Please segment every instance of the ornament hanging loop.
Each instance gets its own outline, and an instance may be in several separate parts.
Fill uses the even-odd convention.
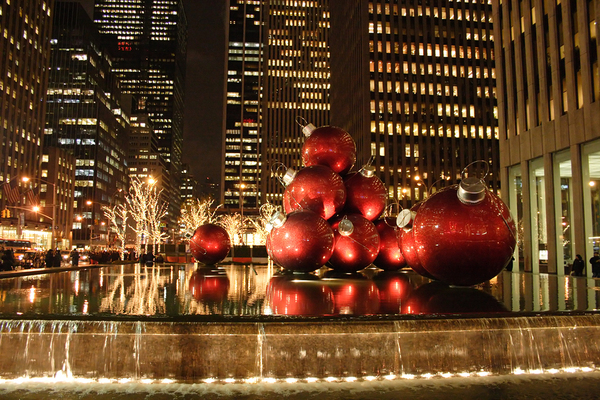
[[[299,116],[297,116],[295,120],[298,125],[302,128],[302,133],[307,137],[311,135],[312,133],[316,128],[312,123],[308,123],[303,117]]]
[[[485,177],[488,175],[489,169],[489,164],[483,160],[479,160],[471,163],[466,166],[461,173],[461,180],[457,192],[458,199],[464,204],[470,205],[479,203],[485,199],[487,187],[484,182]],[[468,167],[478,163],[484,163],[486,167],[484,175],[481,178],[477,176],[468,176]]]
[[[286,185],[284,177],[285,179],[286,174],[289,169],[286,165],[280,162],[277,162],[271,165],[271,176],[275,177],[281,184],[284,187],[288,186]]]

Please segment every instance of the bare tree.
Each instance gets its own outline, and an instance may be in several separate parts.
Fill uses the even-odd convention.
[[[130,183],[131,187],[129,192],[125,197],[127,205],[133,219],[134,225],[130,225],[131,229],[136,233],[136,249],[139,255],[141,248],[143,238],[146,238],[154,247],[168,236],[162,232],[160,224],[167,212],[167,206],[165,202],[161,200],[161,196],[162,190],[158,191],[154,185],[143,181],[136,177],[133,177]]]
[[[220,205],[213,209],[210,209],[215,201],[211,199],[207,200],[202,200],[196,199],[196,203],[182,210],[182,214],[179,220],[183,235],[190,238],[198,227],[207,223],[212,223],[216,220],[215,215],[218,208],[223,205]]]
[[[236,242],[236,238],[238,239],[237,243],[243,243],[242,235],[244,226],[244,221],[239,213],[235,213],[233,214],[224,214],[219,217],[216,223],[221,226],[226,230],[229,235],[232,245]]]
[[[128,217],[129,219],[129,214],[128,210],[126,206],[122,204],[118,204],[111,207],[107,206],[102,206],[102,208],[104,215],[109,221],[109,236],[111,231],[115,233],[119,242],[119,251],[122,255],[125,251],[125,245],[127,222]]]
[[[268,233],[267,227],[270,220],[273,214],[281,208],[279,207],[267,202],[262,205],[259,210],[259,215],[256,217],[248,218],[248,221],[254,226],[256,234],[259,238],[261,246],[265,244]]]

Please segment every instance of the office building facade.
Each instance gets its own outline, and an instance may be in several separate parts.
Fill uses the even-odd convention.
[[[298,121],[306,121],[318,126],[327,124],[329,120],[329,76],[328,43],[329,18],[326,1],[241,1],[231,0],[229,13],[226,130],[224,137],[225,161],[222,183],[225,207],[255,209],[264,202],[281,203],[283,187],[274,175],[282,166],[301,168],[300,152],[304,139]]]
[[[0,102],[2,106],[0,110],[0,183],[21,184],[20,176],[38,177],[41,160],[45,115],[45,99],[50,61],[50,40],[54,4],[54,0],[25,0],[21,1],[0,1]],[[0,206],[4,209],[8,204],[4,191],[0,191]]]
[[[596,1],[548,1],[514,2],[503,0],[493,2],[494,32],[497,76],[502,188],[502,196],[509,206],[518,223],[519,247],[515,255],[522,270],[565,274],[577,253],[583,257],[587,266],[587,276],[591,277],[591,269],[588,261],[598,249],[600,234],[600,82],[598,63],[598,22],[600,7]]]
[[[116,78],[111,71],[111,56],[102,50],[100,37],[93,23],[79,3],[56,2],[51,45],[51,63],[47,97],[47,110],[44,146],[60,148],[71,153],[75,158],[75,177],[73,199],[64,206],[73,210],[73,244],[81,246],[94,246],[107,241],[108,225],[101,206],[115,204],[117,194],[128,189],[127,160],[127,148],[129,124],[127,104],[122,104]]]
[[[388,190],[390,201],[398,201],[402,207],[409,207],[423,199],[432,191],[460,180],[464,168],[476,161],[484,161],[470,167],[469,172],[483,176],[487,168],[486,182],[491,190],[497,191],[500,187],[498,132],[496,112],[492,9],[491,2],[405,1],[400,2],[385,0],[364,1],[330,0],[331,24],[331,123],[347,130],[357,141],[358,167],[372,161]]]
[[[144,113],[148,115],[158,137],[158,150],[166,165],[167,178],[161,183],[168,201],[167,224],[174,226],[178,217],[181,200],[179,190],[179,182],[182,165],[183,125],[183,109],[187,36],[187,23],[182,0],[95,0],[94,20],[103,38],[103,42],[115,56],[111,69],[118,79],[120,87],[124,94],[134,95],[137,109],[132,110],[137,113]]]

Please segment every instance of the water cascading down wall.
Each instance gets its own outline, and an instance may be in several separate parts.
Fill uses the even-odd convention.
[[[218,322],[211,323],[143,321],[72,321],[4,320],[0,322],[0,377],[4,379],[68,376],[93,379],[162,380],[166,379],[183,382],[195,382],[210,380],[234,381],[297,378],[335,379],[412,378],[438,376],[497,375],[568,370],[595,370],[600,360],[600,315],[595,315],[489,318],[420,319],[390,321]]]

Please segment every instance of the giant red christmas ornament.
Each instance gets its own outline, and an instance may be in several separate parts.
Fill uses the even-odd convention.
[[[327,222],[313,211],[307,210],[299,210],[286,215],[276,211],[271,221],[273,227],[268,235],[268,251],[273,257],[274,261],[287,270],[309,272],[318,269],[328,261],[333,253],[334,239],[333,231]]]
[[[266,303],[268,308],[266,312],[274,315],[317,316],[333,315],[334,311],[334,300],[332,290],[326,286],[323,282],[313,275],[306,274],[297,276],[291,275],[280,277],[273,277],[269,284],[269,289],[267,293]]]
[[[400,237],[402,231],[397,228],[395,220],[392,218],[384,218],[375,222],[375,226],[378,231],[380,238],[380,249],[377,257],[373,262],[374,265],[386,271],[395,271],[402,268],[407,264],[400,247],[401,238]]]
[[[230,250],[231,245],[229,236],[227,232],[223,227],[210,223],[198,227],[190,240],[190,250],[194,259],[199,262],[209,265],[215,264],[225,259]]]
[[[332,126],[325,126],[315,129],[314,125],[310,124],[303,128],[304,133],[307,137],[302,149],[302,158],[305,166],[323,165],[342,175],[346,174],[352,167],[356,161],[356,145],[349,133],[340,128]]]
[[[423,276],[431,279],[435,279],[432,275],[425,270],[421,264],[415,247],[414,238],[412,229],[408,230],[403,230],[401,235],[399,239],[399,244],[401,248],[403,256],[408,266],[412,269],[419,274]]]
[[[346,198],[346,190],[342,178],[328,167],[319,165],[304,168],[297,172],[292,169],[289,169],[283,179],[286,186],[284,193],[284,208],[287,214],[296,210],[305,209],[314,211],[326,220],[330,218],[343,208]]]
[[[381,215],[386,205],[387,195],[387,191],[383,183],[375,174],[375,168],[369,165],[364,167],[358,172],[354,172],[349,174],[344,177],[344,182],[346,189],[346,200],[343,212],[360,214],[372,222]]]
[[[335,233],[335,242],[333,254],[329,260],[329,264],[334,270],[342,272],[354,272],[365,268],[371,264],[377,256],[380,246],[379,234],[373,223],[362,216],[358,214],[350,214],[341,218],[337,218],[332,221],[331,225]]]
[[[226,271],[212,268],[202,268],[195,271],[192,275],[189,282],[189,287],[195,300],[210,302],[223,302],[227,297],[229,286],[229,280]]]
[[[379,289],[380,307],[380,313],[385,314],[398,314],[402,312],[402,307],[406,301],[411,295],[413,291],[413,285],[408,274],[394,271],[382,271],[373,277],[373,280]]]
[[[419,208],[413,224],[414,247],[421,265],[426,271],[441,281],[458,286],[471,286],[491,279],[503,270],[511,259],[516,245],[516,229],[515,224],[507,207],[496,195],[488,191],[481,180],[470,177],[462,180],[460,184],[443,189],[430,196]]]
[[[333,271],[328,271],[322,280],[324,284],[332,290],[336,313],[346,315],[370,315],[378,313],[380,304],[378,288],[373,281],[359,274],[352,274],[330,273]]]

